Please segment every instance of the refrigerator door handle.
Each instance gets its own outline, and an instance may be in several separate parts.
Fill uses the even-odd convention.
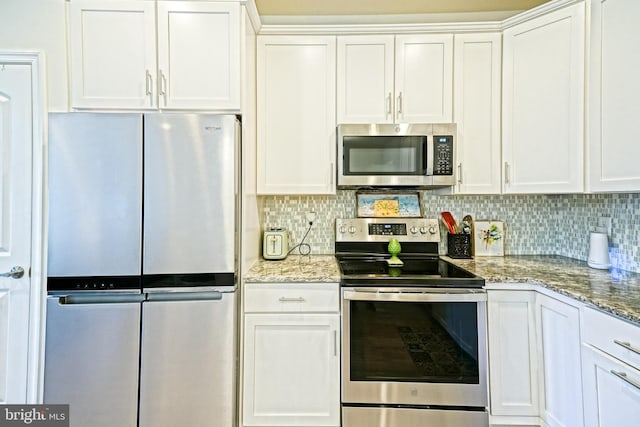
[[[147,294],[146,300],[150,302],[175,301],[217,301],[222,300],[223,296],[222,292],[213,291],[211,292],[165,292],[151,293]]]
[[[140,294],[112,295],[108,294],[95,295],[70,295],[60,296],[57,302],[61,305],[94,304],[106,304],[129,303],[140,303],[144,301],[144,295]]]

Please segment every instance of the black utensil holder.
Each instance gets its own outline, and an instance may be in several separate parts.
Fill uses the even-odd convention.
[[[472,258],[471,251],[471,234],[455,234],[447,233],[447,246],[448,256],[452,258]]]

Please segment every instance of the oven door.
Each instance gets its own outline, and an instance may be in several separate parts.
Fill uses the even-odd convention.
[[[342,404],[413,405],[417,406],[432,405],[482,408],[487,406],[486,292],[480,289],[408,288],[342,288],[343,312],[342,319],[343,341],[342,376]]]

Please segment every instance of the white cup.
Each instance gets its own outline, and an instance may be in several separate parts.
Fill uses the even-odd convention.
[[[608,237],[606,233],[598,232],[591,232],[590,235],[588,262],[588,266],[598,269],[607,269],[610,267],[610,263],[608,247]]]

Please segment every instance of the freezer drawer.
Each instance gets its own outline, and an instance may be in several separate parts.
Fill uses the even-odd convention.
[[[47,319],[44,386],[44,403],[59,404],[70,404],[70,427],[136,427],[137,423],[140,323],[142,294],[135,295],[101,296],[95,299],[90,295],[75,297],[49,297],[47,301]]]
[[[214,293],[169,293],[149,294],[149,300],[143,304],[141,371],[140,386],[140,427],[208,426],[213,427],[233,427],[235,418],[236,332],[236,308],[235,293]]]

